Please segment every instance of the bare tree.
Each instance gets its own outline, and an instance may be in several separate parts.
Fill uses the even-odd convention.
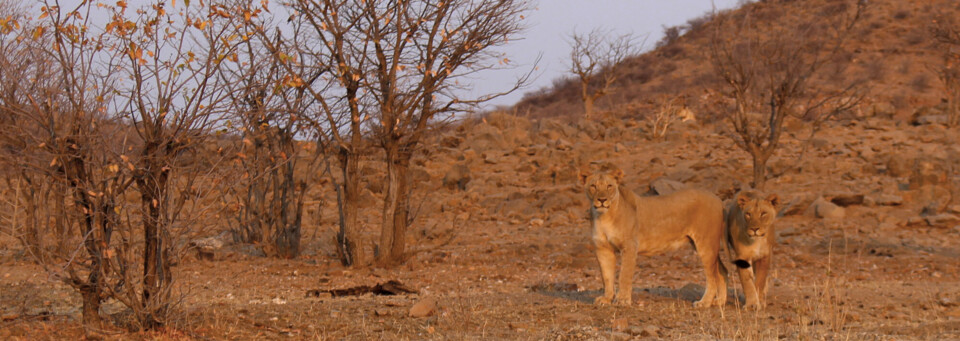
[[[396,264],[405,260],[406,230],[412,222],[410,214],[410,191],[414,188],[408,172],[413,155],[421,149],[432,124],[501,95],[514,91],[526,82],[526,76],[520,78],[512,87],[501,92],[472,98],[463,96],[460,80],[481,70],[490,69],[509,62],[507,58],[491,50],[509,41],[523,29],[520,20],[526,9],[526,2],[518,0],[456,0],[452,1],[400,1],[383,6],[361,1],[357,4],[364,7],[366,38],[373,42],[373,53],[367,55],[374,68],[366,80],[375,100],[378,114],[371,127],[384,151],[387,175],[378,258],[380,265]]]
[[[571,34],[570,71],[579,78],[581,89],[581,98],[584,104],[585,116],[589,118],[593,114],[596,101],[609,93],[621,74],[622,62],[628,57],[637,53],[643,44],[636,44],[636,38],[631,34],[610,37],[608,32],[599,29],[595,29],[586,34],[576,33]]]
[[[356,197],[360,180],[356,162],[366,143],[362,135],[368,128],[383,150],[387,166],[386,189],[377,259],[380,264],[393,264],[405,258],[405,233],[412,220],[409,214],[409,193],[412,189],[408,173],[412,156],[420,149],[433,123],[518,88],[527,78],[520,79],[516,86],[501,93],[465,98],[458,80],[508,61],[490,49],[505,43],[520,31],[521,13],[526,9],[524,2],[511,0],[489,1],[399,1],[377,2],[354,0],[302,1],[287,2],[293,14],[294,33],[271,43],[267,34],[260,33],[276,56],[285,61],[286,69],[299,86],[307,88],[319,105],[315,117],[324,141],[330,141],[337,148],[343,172],[344,212],[341,225],[340,249],[357,248],[352,252],[341,251],[345,264],[354,264],[359,254],[359,236],[349,237],[356,229]]]
[[[842,50],[865,5],[864,0],[852,4],[844,2],[821,9],[818,24],[812,25],[800,18],[783,18],[775,23],[762,23],[751,19],[758,12],[771,10],[770,5],[758,4],[739,12],[718,15],[709,55],[715,71],[726,87],[725,93],[732,101],[729,118],[736,133],[733,139],[737,146],[749,153],[753,160],[753,183],[755,188],[763,190],[766,179],[766,163],[779,148],[785,119],[791,117],[809,122],[813,133],[825,121],[855,106],[863,96],[861,82],[855,80],[837,87],[830,87],[821,79],[824,66],[836,61],[838,52]],[[812,7],[793,11],[793,15],[811,15]]]
[[[283,76],[287,73],[282,70],[278,60],[272,57],[267,49],[255,39],[248,39],[240,44],[238,60],[225,66],[223,76],[232,105],[231,114],[238,122],[237,128],[242,139],[237,158],[243,172],[239,184],[243,187],[236,196],[238,207],[236,236],[241,242],[260,244],[265,254],[289,258],[296,257],[300,251],[300,241],[303,207],[307,184],[295,171],[301,160],[300,153],[302,149],[296,138],[304,133],[309,125],[299,118],[309,99],[303,87],[283,86]],[[244,18],[240,14],[234,18]]]
[[[250,15],[246,27],[279,63],[283,74],[281,81],[282,86],[292,88],[309,96],[311,104],[302,108],[300,119],[311,128],[319,153],[333,152],[339,165],[339,180],[330,174],[337,192],[340,228],[336,238],[338,253],[342,264],[349,266],[363,265],[367,263],[360,231],[358,202],[360,191],[359,161],[369,142],[364,138],[363,124],[368,120],[370,107],[369,92],[361,89],[369,65],[365,54],[372,49],[372,43],[362,38],[364,33],[359,29],[363,15],[361,10],[350,1],[304,1],[297,0],[282,3],[293,13],[288,19],[290,30],[272,30],[269,16]],[[262,13],[262,9],[247,6],[243,11],[256,14]]]
[[[944,87],[945,97],[947,108],[948,125],[952,127],[957,126],[960,122],[960,26],[957,21],[953,16],[941,16],[935,20],[931,29],[937,43],[936,46],[942,58],[942,64],[934,67],[933,68]]]
[[[126,132],[108,113],[107,108],[114,98],[116,78],[110,72],[118,60],[101,48],[112,41],[102,32],[93,32],[82,29],[91,25],[89,5],[61,11],[55,3],[45,2],[38,18],[33,21],[15,8],[3,23],[0,41],[0,145],[4,167],[15,172],[5,181],[9,189],[14,189],[13,206],[23,208],[3,213],[27,246],[31,256],[55,277],[74,287],[81,294],[83,323],[88,332],[95,332],[101,327],[100,306],[111,278],[115,280],[117,271],[109,265],[115,254],[112,245],[113,234],[119,226],[119,213],[123,208],[123,198],[133,179],[122,170],[120,156],[126,143]],[[11,3],[3,1],[0,7],[7,7]]]
[[[140,222],[143,233],[143,248],[141,289],[128,289],[113,296],[133,309],[142,327],[151,328],[163,325],[171,307],[173,276],[170,268],[178,238],[183,235],[184,222],[191,218],[184,209],[189,204],[197,203],[197,175],[210,174],[204,171],[194,155],[224,116],[229,102],[224,79],[218,77],[222,62],[237,58],[234,46],[239,37],[230,24],[223,22],[231,15],[218,3],[174,9],[162,0],[137,9],[137,15],[129,16],[123,1],[112,7],[112,20],[105,28],[118,40],[117,51],[123,57],[120,69],[125,79],[118,92],[124,97],[117,110],[132,127],[140,143],[126,159],[140,196]]]

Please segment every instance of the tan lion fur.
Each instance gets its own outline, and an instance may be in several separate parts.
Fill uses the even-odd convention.
[[[689,189],[663,196],[641,197],[620,184],[624,173],[618,169],[607,173],[590,175],[581,172],[580,178],[591,204],[590,212],[593,238],[603,281],[604,293],[594,301],[598,304],[613,303],[629,306],[632,302],[632,281],[638,254],[653,255],[664,253],[692,243],[703,264],[707,282],[704,296],[693,305],[699,307],[725,304],[727,296],[725,276],[726,271],[719,259],[719,253],[723,245],[723,203],[714,194],[699,190]],[[614,298],[614,281],[617,251],[622,255],[618,286],[619,290]]]

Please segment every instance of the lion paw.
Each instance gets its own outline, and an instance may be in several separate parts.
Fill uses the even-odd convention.
[[[693,302],[693,307],[696,308],[707,308],[713,305],[713,304],[712,300],[708,300],[702,299],[697,301]]]
[[[620,306],[629,306],[633,303],[631,298],[619,298],[619,297],[614,300],[614,304]]]
[[[599,296],[601,297],[598,297],[594,300],[594,304],[599,305],[607,305],[611,303],[612,299],[612,297],[604,296]]]

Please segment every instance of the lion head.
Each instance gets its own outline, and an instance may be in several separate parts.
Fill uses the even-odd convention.
[[[619,198],[619,184],[624,175],[623,171],[619,169],[614,169],[605,173],[591,174],[584,172],[580,173],[580,183],[585,186],[585,191],[593,209],[600,213],[605,213]]]
[[[780,205],[780,198],[775,194],[770,194],[764,198],[760,192],[749,190],[741,192],[737,195],[736,201],[746,223],[746,235],[752,238],[757,238],[766,236],[772,229],[773,223],[777,215],[777,210]]]

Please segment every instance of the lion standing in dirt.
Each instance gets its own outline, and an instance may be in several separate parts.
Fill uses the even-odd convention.
[[[727,226],[728,230],[727,236],[730,249],[731,257],[738,270],[745,296],[745,308],[764,308],[767,290],[767,281],[772,259],[772,250],[775,245],[775,234],[773,223],[777,215],[777,209],[780,204],[779,198],[775,193],[765,197],[760,193],[751,189],[737,194],[734,201],[728,207],[726,213]]]
[[[702,262],[707,280],[706,291],[701,299],[693,304],[697,307],[707,307],[713,305],[724,305],[727,297],[725,278],[726,271],[719,259],[719,253],[723,244],[723,203],[714,195],[704,191],[688,189],[664,196],[652,197],[640,197],[620,184],[624,173],[618,169],[605,174],[580,174],[581,183],[585,186],[587,196],[591,203],[590,211],[594,242],[603,280],[604,294],[595,300],[595,304],[607,304],[613,302],[620,305],[632,305],[632,281],[638,253],[653,255],[664,253],[692,243]],[[621,267],[618,286],[619,290],[614,297],[614,277],[617,261],[615,251],[621,254]]]

